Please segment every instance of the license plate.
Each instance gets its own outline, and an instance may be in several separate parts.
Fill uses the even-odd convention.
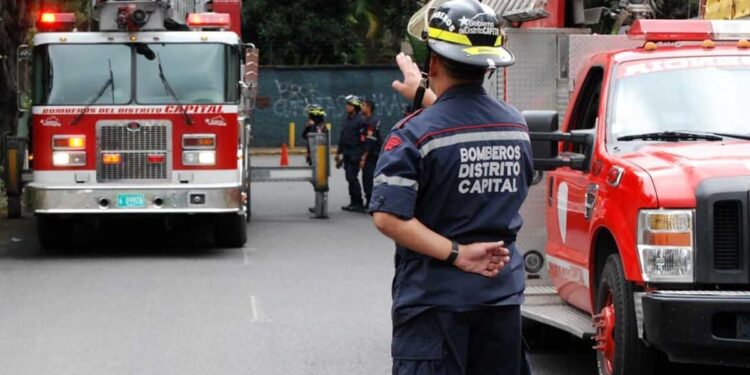
[[[737,320],[737,333],[738,339],[750,340],[750,315],[738,315]]]
[[[119,194],[118,197],[117,206],[120,208],[145,208],[145,199],[143,194]]]

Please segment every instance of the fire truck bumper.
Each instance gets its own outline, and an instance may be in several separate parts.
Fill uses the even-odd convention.
[[[678,362],[750,367],[750,292],[744,291],[734,292],[706,291],[660,291],[646,294],[643,298],[644,339],[651,344],[666,353],[672,361]]]
[[[244,212],[244,200],[248,198],[243,194],[240,186],[233,185],[175,186],[155,186],[151,187],[137,186],[113,186],[86,188],[51,188],[30,184],[25,189],[26,201],[31,211],[36,214],[156,214],[183,213],[219,213]]]

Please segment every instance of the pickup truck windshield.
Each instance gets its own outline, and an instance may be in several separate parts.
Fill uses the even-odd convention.
[[[750,94],[750,58],[733,56],[715,57],[703,57],[648,60],[626,63],[618,67],[614,93],[610,100],[610,139],[615,140],[650,133],[673,132],[720,133],[750,136],[750,124],[747,120],[747,99]]]
[[[175,104],[175,95],[181,104],[204,103],[208,104],[236,102],[239,98],[236,83],[239,79],[239,53],[237,48],[221,44],[189,44],[135,43],[131,44],[87,44],[45,45],[37,47],[34,52],[34,105],[84,105],[165,104]],[[159,76],[159,60],[162,65],[165,77],[174,91],[174,96],[169,93]],[[97,100],[97,95],[110,78],[110,65],[113,84],[109,85]]]

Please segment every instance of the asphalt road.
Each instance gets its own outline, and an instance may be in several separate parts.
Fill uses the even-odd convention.
[[[0,374],[19,375],[156,374],[323,374],[328,375],[389,374],[390,288],[392,273],[392,244],[373,228],[367,215],[342,212],[339,207],[348,202],[342,172],[335,171],[330,195],[331,217],[327,220],[310,220],[306,210],[314,200],[309,184],[256,184],[253,188],[254,217],[248,227],[250,242],[242,249],[211,249],[206,227],[166,233],[149,223],[118,223],[95,235],[98,245],[86,250],[41,251],[35,238],[33,217],[12,221],[0,219]],[[531,354],[535,374],[595,374],[595,362],[589,343],[554,335],[560,343],[554,348]],[[276,158],[264,158],[260,162],[275,163]]]

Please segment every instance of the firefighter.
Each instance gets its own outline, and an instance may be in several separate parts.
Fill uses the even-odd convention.
[[[306,111],[308,116],[308,120],[302,133],[302,137],[306,143],[307,150],[306,157],[306,161],[308,165],[312,165],[311,152],[308,138],[310,133],[327,133],[328,131],[325,122],[326,113],[323,107],[317,104],[311,104],[306,107]]]
[[[404,75],[404,82],[394,82],[393,88],[426,107],[397,123],[386,139],[376,169],[375,185],[369,210],[378,229],[396,242],[392,317],[393,321],[392,344],[393,374],[512,375],[530,373],[522,346],[520,306],[525,285],[522,259],[514,239],[523,222],[518,212],[527,194],[533,172],[530,142],[524,118],[516,109],[487,95],[482,86],[487,71],[513,64],[514,58],[505,48],[499,20],[492,9],[474,0],[452,0],[442,4],[431,14],[426,38],[429,49],[427,68],[430,89],[418,90],[421,74],[418,67],[402,54],[396,59]]]
[[[362,182],[365,195],[365,207],[369,207],[373,186],[373,180],[376,165],[382,145],[381,124],[380,118],[374,114],[376,107],[373,101],[369,100],[364,100],[362,108],[362,113],[365,119],[366,127],[366,132],[363,155],[359,165],[362,170]]]
[[[365,120],[361,113],[362,100],[357,96],[349,94],[346,98],[346,116],[341,130],[337,152],[335,157],[337,166],[343,164],[348,185],[350,200],[350,205],[342,207],[342,210],[354,212],[366,212],[363,203],[362,190],[359,181],[360,160],[362,159],[365,134]]]

